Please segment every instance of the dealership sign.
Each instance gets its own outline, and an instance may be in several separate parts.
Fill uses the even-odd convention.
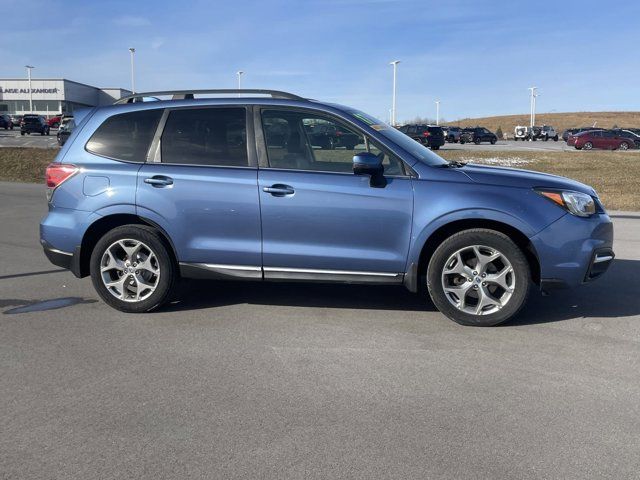
[[[57,88],[31,88],[33,89],[25,88],[5,88],[0,85],[0,94],[26,94],[30,93],[37,94],[57,94],[59,89]]]

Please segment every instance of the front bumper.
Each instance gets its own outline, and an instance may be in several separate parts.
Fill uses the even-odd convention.
[[[587,218],[579,218],[568,213],[541,231],[530,239],[537,253],[540,265],[540,282],[543,289],[554,287],[574,287],[593,280],[599,277],[609,268],[615,256],[613,252],[613,225],[607,214],[597,214]]]

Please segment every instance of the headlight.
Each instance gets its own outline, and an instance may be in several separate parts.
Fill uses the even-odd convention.
[[[596,207],[594,199],[590,195],[579,192],[567,190],[565,191],[538,189],[534,190],[575,216],[586,217],[596,213]]]

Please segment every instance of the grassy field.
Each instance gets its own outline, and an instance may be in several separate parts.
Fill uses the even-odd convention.
[[[489,152],[485,151],[441,150],[438,154],[447,159],[474,163],[505,166],[532,170],[566,176],[593,186],[598,192],[605,206],[610,209],[640,211],[640,152],[614,152],[606,151],[576,152],[572,151],[548,152],[517,151],[511,152]],[[26,182],[42,183],[44,178],[44,169],[53,159],[57,150],[17,148],[0,148],[0,180]]]
[[[544,113],[536,114],[536,124],[541,125],[545,124],[554,126],[560,135],[566,128],[592,126],[596,122],[598,127],[607,128],[612,128],[613,126],[635,128],[640,128],[640,112],[570,112],[566,113]],[[466,119],[445,123],[449,125],[468,127],[481,125],[495,132],[499,126],[507,136],[513,136],[515,125],[529,125],[529,113],[521,115],[511,115]]]

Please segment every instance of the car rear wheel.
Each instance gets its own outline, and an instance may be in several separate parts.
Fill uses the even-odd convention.
[[[559,138],[557,135],[553,137],[553,139],[556,143],[559,139]]]
[[[622,142],[619,147],[620,150],[628,150],[629,148],[629,147],[628,143],[624,142]]]
[[[594,147],[593,146],[592,142],[586,142],[583,147],[586,150],[590,150]]]
[[[99,295],[108,305],[123,312],[140,313],[152,310],[160,306],[170,298],[177,274],[175,266],[164,243],[156,230],[148,226],[136,225],[125,225],[112,230],[100,239],[93,250],[90,262],[90,270],[93,285]]]
[[[478,145],[481,143],[481,139],[477,138],[474,141],[475,144]]]
[[[505,235],[496,231],[485,229],[473,229],[460,232],[446,239],[435,251],[429,263],[427,273],[427,284],[429,293],[433,302],[440,312],[459,324],[473,326],[492,326],[505,322],[518,313],[526,301],[530,287],[530,270],[528,262],[522,251]]]
[[[497,144],[496,143],[496,139],[494,139],[492,138],[490,143],[493,145]]]

